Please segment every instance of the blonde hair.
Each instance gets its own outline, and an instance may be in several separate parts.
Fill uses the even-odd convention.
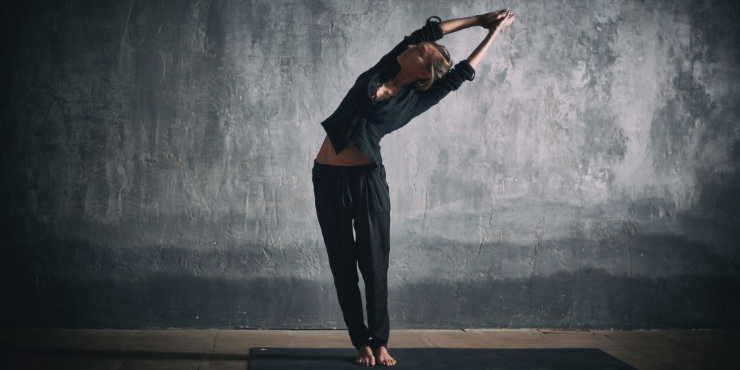
[[[422,79],[417,80],[412,86],[414,88],[421,91],[425,91],[429,89],[435,81],[445,75],[451,67],[453,63],[448,50],[442,45],[438,44],[435,42],[428,42],[431,44],[439,51],[442,56],[441,58],[434,53],[428,66],[427,65],[427,70],[433,75],[426,80]]]

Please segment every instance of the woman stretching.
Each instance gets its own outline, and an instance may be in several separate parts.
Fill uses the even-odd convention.
[[[500,11],[443,21],[435,16],[427,18],[425,25],[408,35],[376,64],[360,75],[334,113],[321,123],[327,134],[313,165],[312,174],[316,211],[327,252],[338,299],[352,344],[358,349],[357,364],[367,366],[378,364],[387,366],[397,364],[386,349],[390,331],[387,301],[387,277],[390,247],[390,200],[385,168],[382,163],[379,141],[383,136],[404,126],[412,119],[436,104],[450,92],[459,88],[464,80],[473,81],[475,68],[498,33],[517,17],[507,9]],[[444,46],[436,43],[443,35],[473,26],[480,26],[489,30],[487,35],[466,60],[459,61],[453,68],[449,52]],[[365,325],[357,269],[358,264],[365,284],[368,325]]]

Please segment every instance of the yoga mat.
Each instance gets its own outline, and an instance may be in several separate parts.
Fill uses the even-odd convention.
[[[452,369],[459,370],[492,370],[515,369],[558,370],[597,369],[601,370],[636,369],[631,366],[599,349],[591,348],[504,349],[440,348],[389,348],[389,353],[398,362],[392,366],[374,365],[399,370],[405,369],[414,370]],[[356,369],[365,367],[354,363],[358,351],[353,348],[293,348],[271,347],[252,347],[249,351],[248,370],[297,370]]]

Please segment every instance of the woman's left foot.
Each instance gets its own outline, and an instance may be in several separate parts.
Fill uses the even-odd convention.
[[[397,363],[395,359],[390,356],[385,346],[379,346],[373,350],[375,358],[376,365],[391,366],[395,365]]]

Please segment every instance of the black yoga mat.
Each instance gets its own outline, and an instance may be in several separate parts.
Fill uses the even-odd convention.
[[[591,370],[636,369],[599,349],[591,348],[506,349],[440,348],[389,348],[389,353],[398,362],[392,366],[374,365],[397,370],[408,369],[428,370],[439,369],[470,370],[501,370],[506,369],[567,370],[586,369]],[[292,348],[270,347],[250,347],[248,370],[294,370],[357,369],[365,367],[354,363],[358,352],[353,348]]]

